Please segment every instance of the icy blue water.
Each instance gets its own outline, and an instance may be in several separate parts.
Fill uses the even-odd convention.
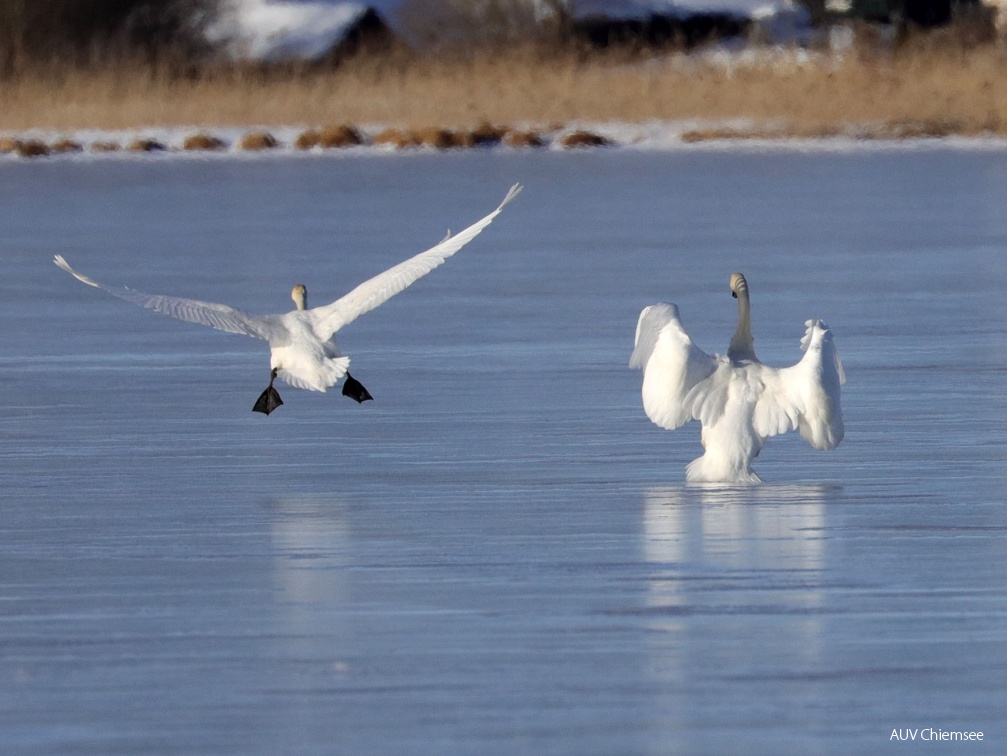
[[[894,750],[892,730],[983,731],[985,740],[927,752],[1003,753],[1007,748],[1007,514],[1005,510],[1007,151],[933,148],[919,150],[422,155],[397,157],[104,160],[0,163],[0,382],[5,400],[0,416],[0,752],[18,753],[485,754],[861,753]],[[796,362],[804,319],[821,316],[831,324],[850,379],[843,393],[847,438],[835,453],[815,453],[796,437],[771,439],[756,466],[768,485],[716,492],[684,488],[684,465],[700,453],[696,425],[669,434],[648,423],[639,404],[640,374],[626,368],[638,311],[658,299],[677,302],[694,340],[709,352],[725,349],[737,312],[726,283],[732,270],[745,271],[752,288],[756,341],[763,361]],[[340,334],[356,375],[377,399],[366,405],[280,386],[286,405],[267,418],[249,411],[269,377],[265,344],[163,318],[79,284],[50,264],[56,252],[96,279],[271,313],[290,308],[289,288],[300,280],[321,303],[487,213],[516,180],[527,189],[482,236],[444,266]]]

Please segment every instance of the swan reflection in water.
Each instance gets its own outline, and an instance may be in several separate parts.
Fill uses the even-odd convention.
[[[773,701],[801,721],[802,732],[827,728],[833,688],[813,683],[837,663],[829,658],[830,610],[827,596],[830,555],[824,534],[827,508],[840,495],[837,486],[762,486],[730,487],[669,487],[644,490],[642,503],[641,554],[646,566],[647,582],[636,611],[645,629],[647,673],[655,689],[655,727],[675,733],[694,752],[731,752],[737,745],[730,735],[709,725],[719,716],[758,728],[773,727],[766,720],[766,702]],[[794,752],[813,753],[814,738],[795,745]]]
[[[830,493],[839,489],[828,485],[739,487],[706,485],[700,486],[654,488],[644,492],[645,557],[648,561],[667,562],[716,561],[720,567],[769,567],[796,569],[820,569],[822,565],[821,530],[824,524],[824,504]]]
[[[320,495],[287,496],[268,504],[273,565],[275,627],[272,636],[273,671],[270,690],[277,694],[269,713],[270,742],[263,744],[264,750],[279,753],[306,753],[316,749],[322,738],[334,738],[338,720],[334,717],[330,694],[348,683],[358,671],[358,652],[353,640],[360,632],[347,608],[353,604],[353,586],[349,575],[355,558],[347,502],[339,497]]]
[[[299,609],[341,602],[347,599],[347,589],[342,574],[351,563],[350,549],[351,539],[343,502],[329,498],[305,496],[286,498],[272,503],[270,507],[273,514],[271,529],[276,587],[281,601],[293,610],[286,616],[292,621],[302,621]]]
[[[831,486],[689,487],[652,488],[643,495],[643,557],[653,570],[646,597],[646,613],[654,619],[653,627],[681,631],[687,617],[721,615],[746,616],[790,616],[804,619],[802,632],[814,632],[823,600],[821,586],[826,560],[824,530],[826,501],[840,489]]]

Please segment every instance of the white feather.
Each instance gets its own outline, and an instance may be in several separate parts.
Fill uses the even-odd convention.
[[[281,315],[252,316],[230,306],[168,296],[147,294],[127,288],[102,284],[72,269],[61,255],[54,256],[55,264],[87,285],[98,288],[112,295],[177,319],[266,340],[271,348],[271,366],[282,380],[295,387],[324,392],[339,382],[347,372],[350,360],[340,354],[333,337],[338,330],[363,314],[375,308],[444,262],[477,236],[521,190],[520,185],[514,185],[496,210],[458,234],[368,280],[337,301],[314,309],[295,310]]]
[[[755,483],[760,479],[751,466],[768,437],[796,429],[814,449],[833,449],[843,440],[844,430],[840,399],[845,375],[828,326],[822,320],[809,320],[801,346],[806,354],[792,367],[776,368],[764,365],[755,356],[754,345],[748,325],[750,317],[747,283],[739,273],[732,277],[732,288],[739,297],[739,328],[732,343],[742,345],[737,358],[710,356],[697,347],[682,328],[676,305],[662,303],[643,308],[637,325],[635,348],[629,364],[644,370],[642,393],[644,411],[661,428],[674,429],[692,420],[700,421],[704,455],[688,465],[686,475],[688,482]]]
[[[454,236],[448,235],[437,245],[391,268],[358,286],[340,299],[328,305],[316,308],[313,324],[317,337],[326,339],[361,315],[377,307],[437,267],[461,249],[493,221],[501,211],[523,188],[514,184],[497,209],[479,221]]]

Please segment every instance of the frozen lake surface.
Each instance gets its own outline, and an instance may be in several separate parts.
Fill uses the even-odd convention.
[[[0,165],[0,289],[3,409],[0,413],[0,751],[6,754],[74,753],[241,754],[510,754],[875,753],[894,749],[892,730],[982,731],[985,739],[952,749],[973,754],[1007,752],[1007,371],[1007,151],[931,147],[916,149],[624,152],[10,162]],[[814,452],[795,435],[770,439],[756,466],[766,486],[720,490],[684,488],[684,465],[700,453],[696,424],[670,434],[648,423],[639,402],[640,373],[626,368],[639,309],[660,299],[678,303],[692,337],[707,351],[725,351],[737,315],[727,278],[736,269],[749,277],[759,355],[770,364],[794,363],[807,317],[827,319],[846,367],[844,443],[833,453]],[[279,386],[286,404],[268,418],[249,411],[269,379],[266,344],[170,320],[80,285],[50,263],[55,252],[100,281],[229,304],[257,313],[287,311],[291,285],[303,281],[320,304],[488,213],[516,180],[526,191],[460,255],[339,335],[353,371],[377,399],[366,404]]]

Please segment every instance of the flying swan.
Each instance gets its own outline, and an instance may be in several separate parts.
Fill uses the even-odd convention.
[[[751,466],[768,437],[796,429],[815,450],[835,449],[845,435],[839,394],[846,377],[828,325],[822,320],[806,320],[806,331],[800,345],[805,354],[797,364],[782,369],[764,365],[756,357],[751,329],[751,314],[748,284],[742,273],[734,273],[730,280],[731,293],[738,301],[740,319],[725,356],[709,355],[698,348],[683,329],[676,304],[660,303],[644,308],[639,317],[630,368],[643,368],[642,396],[645,413],[656,425],[671,431],[694,419],[700,421],[704,454],[686,467],[686,480],[690,483],[755,483],[762,482]]]
[[[460,250],[492,222],[505,206],[520,192],[522,187],[516,184],[509,191],[497,209],[476,223],[454,236],[450,235],[434,247],[407,260],[366,281],[341,298],[327,305],[308,310],[306,286],[297,284],[291,294],[297,310],[277,315],[252,316],[229,306],[168,296],[147,294],[127,288],[104,285],[73,270],[61,255],[54,256],[55,264],[85,284],[101,289],[112,295],[181,320],[209,326],[219,330],[263,339],[270,345],[270,384],[255,403],[253,411],[268,415],[283,403],[272,382],[278,377],[293,387],[324,392],[345,377],[341,394],[360,402],[372,399],[370,392],[348,373],[350,358],[341,355],[333,337],[338,331],[361,315],[377,307],[434,269]]]

